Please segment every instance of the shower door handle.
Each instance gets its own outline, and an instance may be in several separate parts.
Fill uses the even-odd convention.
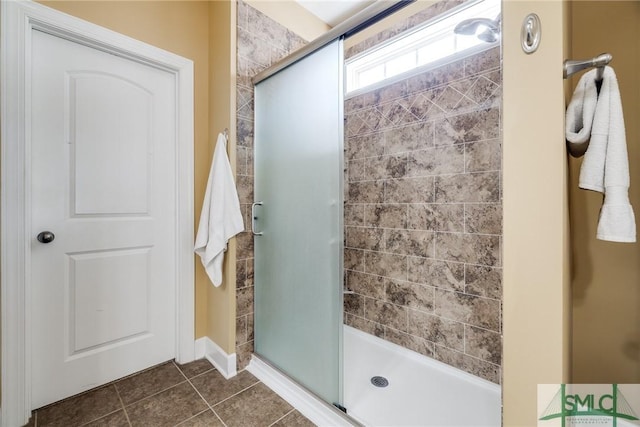
[[[262,206],[264,202],[260,201],[259,202],[255,202],[252,204],[251,211],[251,224],[252,234],[255,236],[262,236],[264,232],[256,232],[256,221],[258,218],[255,211],[256,206]]]

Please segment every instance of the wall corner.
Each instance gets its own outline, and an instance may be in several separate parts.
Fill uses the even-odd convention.
[[[563,0],[547,1],[503,1],[503,48],[504,92],[503,131],[504,266],[503,301],[504,348],[503,355],[503,426],[537,426],[537,384],[561,384],[569,379],[569,342],[570,320],[567,179],[567,158],[564,137],[564,83],[561,70],[564,57],[567,8]],[[528,13],[536,13],[541,19],[543,32],[539,49],[531,54],[525,54],[520,45],[521,26]]]
[[[219,133],[227,129],[229,137],[227,149],[233,172],[236,173],[235,78],[236,73],[235,52],[236,1],[209,1],[209,130],[210,150],[213,150],[213,145]],[[217,288],[208,284],[208,301],[207,336],[229,356],[235,353],[236,271],[236,239],[232,238],[229,242],[225,256],[223,270],[223,284]]]

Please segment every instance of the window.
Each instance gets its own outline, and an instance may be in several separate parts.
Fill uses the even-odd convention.
[[[468,2],[444,15],[426,22],[422,25],[396,37],[381,45],[353,57],[345,62],[346,92],[350,93],[403,74],[408,73],[421,67],[442,63],[455,57],[460,57],[495,46],[499,41],[488,43],[473,35],[462,35],[454,33],[455,26],[463,20],[480,17],[495,19],[500,13],[500,0],[479,0],[474,2]],[[486,26],[479,26],[478,33],[486,30]]]

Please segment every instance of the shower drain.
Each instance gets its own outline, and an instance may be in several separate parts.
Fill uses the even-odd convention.
[[[389,381],[384,377],[380,376],[375,376],[371,378],[371,382],[374,386],[379,387],[386,387],[389,385]]]

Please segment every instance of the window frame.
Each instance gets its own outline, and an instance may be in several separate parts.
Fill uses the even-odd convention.
[[[453,27],[460,21],[459,14],[475,9],[479,9],[485,4],[484,10],[498,8],[497,12],[501,13],[500,1],[496,0],[477,0],[469,1],[397,35],[374,47],[359,53],[345,60],[344,80],[345,98],[346,99],[386,86],[432,69],[434,69],[496,47],[500,45],[500,37],[496,42],[488,43],[469,36],[454,34]],[[450,54],[420,64],[420,51],[429,46],[443,40],[449,39],[455,44],[460,37],[467,37],[471,40],[479,40],[471,46],[460,50],[455,50]],[[387,76],[387,64],[413,52],[415,56],[413,67],[401,72]],[[362,74],[372,71],[381,66],[383,67],[383,77],[370,83],[358,84]],[[429,31],[430,28],[447,21],[453,21],[442,28]],[[426,34],[417,37],[421,32]],[[356,89],[349,89],[357,85]]]

